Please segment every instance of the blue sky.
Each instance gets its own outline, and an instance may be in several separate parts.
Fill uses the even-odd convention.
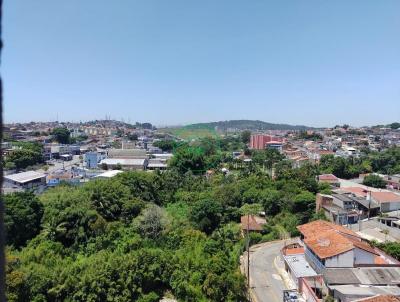
[[[116,1],[94,0],[70,0],[66,1],[44,0],[4,0],[3,35],[4,44],[1,72],[4,81],[5,111],[6,122],[56,119],[77,121],[104,118],[106,114],[113,118],[167,125],[233,119],[258,119],[266,121],[317,126],[330,126],[340,123],[363,125],[400,121],[400,0],[275,1],[263,0],[200,0],[120,0]]]

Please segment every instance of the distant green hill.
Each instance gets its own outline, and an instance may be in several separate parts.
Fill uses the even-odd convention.
[[[187,124],[186,128],[197,129],[207,128],[212,129],[217,129],[221,131],[231,128],[231,129],[246,130],[303,130],[312,129],[314,128],[301,125],[278,124],[270,123],[258,120],[229,120],[227,121],[222,121],[206,123],[199,123],[188,125]]]

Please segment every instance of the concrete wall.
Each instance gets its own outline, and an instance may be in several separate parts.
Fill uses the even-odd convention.
[[[336,199],[338,198],[333,198],[333,204],[343,209],[345,208],[345,206],[342,200]]]
[[[374,264],[375,262],[375,255],[361,249],[355,248],[354,250],[355,264]]]
[[[304,278],[300,278],[299,280],[299,284],[298,285],[299,291],[307,302],[318,302],[319,300],[317,296],[314,293],[308,281]]]
[[[353,249],[349,251],[330,258],[327,258],[325,261],[325,267],[329,268],[330,267],[353,267],[354,255]]]
[[[394,211],[400,209],[400,202],[389,202],[389,207],[390,211]]]
[[[306,247],[305,252],[305,257],[306,259],[314,270],[318,273],[321,273],[325,268],[324,264],[320,261],[307,246],[304,247]]]
[[[97,152],[87,152],[85,155],[85,160],[87,167],[88,168],[92,169],[93,168],[97,168],[97,167],[99,160],[99,156]]]
[[[332,197],[327,195],[323,195],[319,193],[317,193],[316,198],[316,212],[317,212],[321,209],[323,205],[332,205],[333,198]]]
[[[400,202],[387,202],[385,203],[381,203],[381,212],[385,212],[394,211],[400,209]]]

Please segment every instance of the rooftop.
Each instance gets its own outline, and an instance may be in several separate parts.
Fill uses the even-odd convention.
[[[99,163],[102,164],[113,165],[117,165],[119,164],[123,166],[142,166],[145,164],[146,160],[147,159],[132,158],[126,159],[128,158],[106,158],[108,159],[104,159]]]
[[[8,175],[4,176],[5,179],[20,183],[25,183],[42,178],[45,178],[46,176],[45,174],[34,171],[26,171],[28,172],[24,172]]]
[[[112,158],[147,158],[146,150],[142,149],[110,149],[108,152],[109,157]]]
[[[400,195],[392,192],[372,192],[371,194],[373,199],[380,203],[385,202],[400,202]]]
[[[148,167],[149,168],[167,168],[168,165],[164,163],[158,162],[149,162]]]
[[[375,285],[400,285],[400,268],[396,267],[360,267],[358,268],[339,268],[325,269],[324,274],[324,278],[328,284],[332,285],[339,284],[337,285],[352,284]]]
[[[329,258],[346,252],[354,249],[356,245],[350,240],[346,237],[342,235],[334,230],[329,230],[310,238],[305,239],[304,241],[309,248],[321,259]],[[372,250],[367,250],[370,252],[375,252]]]
[[[94,177],[101,178],[110,178],[115,176],[119,174],[119,173],[123,173],[123,171],[119,170],[111,170],[107,171],[96,176]]]
[[[380,203],[385,202],[400,202],[400,195],[389,191],[375,189],[375,188],[350,187],[343,187],[345,188],[340,188],[340,191],[349,192],[354,194],[358,196],[367,197],[368,192],[371,192],[371,195],[372,199]]]
[[[285,262],[289,265],[291,269],[290,269],[298,278],[303,277],[310,277],[319,275],[314,271],[314,270],[309,264],[305,258],[304,254],[298,254],[294,255],[290,255],[284,256]]]
[[[319,175],[318,178],[321,181],[338,181],[338,179],[335,175],[331,174],[321,174],[323,175]]]
[[[358,300],[353,301],[355,302],[400,302],[400,298],[392,295],[377,295],[376,296],[365,298],[360,299]]]
[[[355,301],[372,302],[400,302],[400,299],[392,295],[400,295],[400,289],[396,286],[374,286],[352,285],[339,285],[337,286],[332,286],[331,289],[336,291],[346,296],[350,296],[354,298],[358,296],[362,299]],[[366,296],[368,298],[362,298]]]
[[[303,225],[297,227],[305,237],[304,241],[307,246],[321,259],[329,258],[346,252],[356,248],[363,250],[376,255],[380,255],[377,251],[367,243],[361,240],[360,241],[360,236],[345,227],[319,220]]]
[[[348,202],[352,202],[353,200],[348,194],[344,194],[332,193],[332,196],[342,201]]]
[[[321,220],[317,220],[312,222],[305,224],[297,226],[297,229],[303,234],[305,238],[311,237],[315,237],[317,235],[329,230],[336,230],[337,232],[357,237],[359,236],[354,232],[340,225],[337,225],[327,221]]]

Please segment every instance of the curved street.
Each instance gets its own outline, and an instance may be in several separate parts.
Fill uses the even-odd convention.
[[[250,289],[252,301],[257,302],[282,302],[282,291],[286,288],[281,276],[277,268],[280,262],[279,258],[280,250],[284,244],[284,240],[281,241],[269,242],[257,245],[250,248]],[[247,253],[245,252],[241,258],[242,266],[242,272],[247,275]]]

